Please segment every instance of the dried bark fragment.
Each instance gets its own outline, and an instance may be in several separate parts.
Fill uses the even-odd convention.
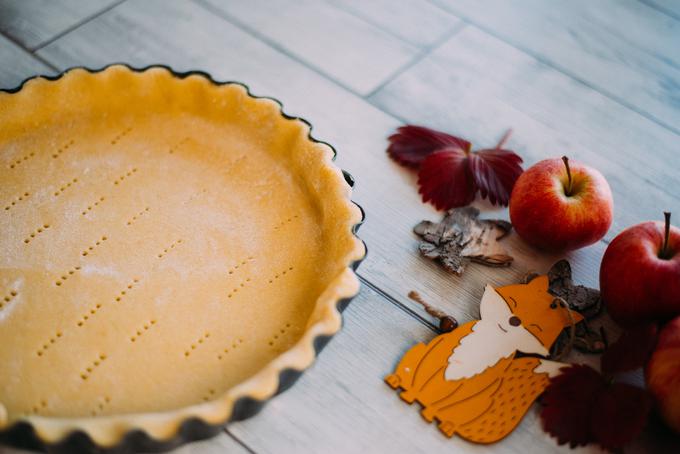
[[[584,353],[593,354],[599,354],[604,352],[607,347],[607,343],[606,334],[602,325],[595,329],[591,325],[592,321],[584,320],[576,324],[574,338],[570,345],[569,333],[565,330],[558,338],[551,349],[551,357],[561,356],[563,351],[571,346],[572,347]]]
[[[566,260],[560,260],[552,266],[548,273],[549,281],[549,291],[554,295],[564,299],[569,304],[570,308],[576,310],[586,317],[586,319],[590,319],[598,315],[601,310],[601,300],[599,291],[582,285],[575,285],[572,280],[572,273],[570,263]]]
[[[414,232],[422,238],[419,248],[422,255],[440,262],[447,271],[460,275],[464,270],[466,265],[471,261],[494,267],[500,267],[509,266],[514,259],[496,242],[508,234],[512,227],[509,222],[501,220],[478,220],[479,210],[473,207],[464,207],[450,210],[439,223],[424,220],[414,227]]]
[[[573,284],[571,266],[567,260],[560,260],[554,264],[548,272],[549,282],[549,292],[567,302],[570,308],[582,314],[586,319],[575,326],[575,336],[573,342],[573,347],[585,353],[602,353],[607,346],[606,334],[601,326],[597,328],[591,327],[591,322],[601,311],[601,299],[599,290]],[[568,335],[564,332],[558,339],[553,347],[553,351],[561,351],[568,343]],[[532,273],[524,279],[528,282],[536,275]]]

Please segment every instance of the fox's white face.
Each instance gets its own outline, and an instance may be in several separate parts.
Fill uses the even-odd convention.
[[[494,365],[501,359],[509,356],[518,351],[548,356],[548,349],[522,324],[521,320],[514,315],[511,309],[505,301],[493,287],[487,284],[482,298],[480,308],[481,320],[475,323],[470,334],[464,337],[449,357],[445,377],[448,381],[471,377]]]
[[[512,311],[509,305],[494,288],[487,284],[481,303],[480,308],[481,322],[494,323],[498,329],[504,341],[513,345],[519,351],[526,353],[533,353],[543,355],[548,355],[548,349],[541,343],[537,337],[533,335],[516,315]]]

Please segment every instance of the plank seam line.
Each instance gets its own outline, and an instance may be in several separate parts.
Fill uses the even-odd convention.
[[[680,130],[666,123],[649,113],[640,109],[635,106],[624,101],[618,96],[597,87],[573,73],[566,68],[561,67],[532,52],[532,51],[501,36],[496,33],[491,29],[465,17],[459,15],[447,8],[447,12],[454,15],[468,24],[501,41],[527,55],[531,57],[537,61],[579,83],[618,104],[675,134],[680,136]],[[433,0],[428,0],[431,4]]]
[[[337,85],[341,88],[351,93],[357,97],[362,98],[360,94],[333,78],[329,75],[291,53],[286,49],[280,45],[274,40],[259,32],[232,15],[225,12],[202,0],[192,0],[197,4],[202,7],[210,13],[226,21],[265,44],[287,57],[297,62],[303,66]]]
[[[241,446],[248,452],[252,454],[258,454],[244,442],[227,429],[226,425],[223,429],[223,431],[237,443]]]
[[[436,326],[431,323],[426,319],[415,311],[405,305],[366,279],[365,277],[358,275],[361,283],[394,305],[401,310],[433,331],[437,333],[439,332]]]
[[[32,50],[33,53],[45,47],[89,22],[113,9],[126,1],[127,0],[119,0],[114,2],[106,7],[94,13],[75,23],[53,36],[49,38],[44,41],[37,44]]]
[[[410,60],[403,65],[381,82],[363,98],[367,99],[374,95],[384,88],[387,85],[393,81],[403,73],[418,64],[440,46],[456,35],[467,26],[467,23],[462,20],[454,26],[430,46],[429,46],[418,53]]]
[[[329,81],[363,101],[363,96],[351,88],[297,56],[293,54],[273,40],[229,14],[202,0],[192,0],[197,4],[202,7],[210,13],[238,28],[274,50],[296,62],[320,76]],[[406,121],[375,106],[376,109],[402,122]]]
[[[22,43],[10,35],[6,33],[0,32],[0,34],[13,44],[16,46],[30,57],[41,63],[46,66],[50,69],[56,72],[59,72],[59,69],[51,63],[45,59],[35,54],[28,48]]]
[[[339,11],[349,15],[360,21],[373,27],[381,31],[402,43],[417,51],[419,50],[418,46],[410,42],[404,38],[396,34],[390,30],[373,21],[366,17],[359,14],[355,11],[350,8],[346,8],[344,5],[336,3],[332,1],[328,1],[327,5]]]
[[[639,0],[639,2],[654,10],[666,15],[676,20],[680,21],[680,16],[677,15],[673,12],[661,6],[649,2],[649,0]]]
[[[319,70],[313,66],[291,54],[271,40],[245,25],[225,14],[211,5],[206,3],[202,0],[192,0],[210,13],[227,22],[278,52],[328,81],[366,103],[369,106],[384,114],[388,117],[396,120],[404,124],[408,123],[405,118],[384,109],[379,106],[365,100],[362,95],[325,73]]]

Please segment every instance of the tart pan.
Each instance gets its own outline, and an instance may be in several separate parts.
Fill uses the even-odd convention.
[[[257,413],[267,400],[290,387],[342,325],[340,313],[360,289],[355,269],[366,254],[365,244],[355,236],[365,214],[351,199],[352,176],[334,167],[335,149],[311,137],[310,123],[284,114],[278,100],[253,96],[243,83],[217,82],[203,72],[177,73],[162,65],[138,69],[115,64],[96,71],[77,67],[54,77],[32,77],[16,89],[0,93],[0,163],[7,182],[0,191],[4,204],[0,288],[7,291],[0,317],[13,348],[0,349],[0,388],[10,389],[0,394],[0,442],[20,447],[55,452],[112,452],[160,451],[217,434],[227,422],[245,419]],[[168,374],[153,374],[166,361]]]

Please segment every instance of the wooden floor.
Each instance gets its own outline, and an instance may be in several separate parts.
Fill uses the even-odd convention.
[[[462,277],[451,276],[418,255],[411,228],[422,219],[438,219],[439,214],[419,201],[414,176],[391,162],[385,154],[386,138],[400,123],[419,123],[465,136],[479,146],[492,146],[509,126],[515,130],[509,143],[530,165],[541,159],[566,154],[600,169],[610,183],[615,197],[615,222],[603,241],[569,255],[578,282],[597,287],[599,262],[608,242],[624,227],[648,219],[661,219],[663,209],[680,213],[680,0],[573,0],[566,2],[542,0],[269,0],[121,1],[103,0],[0,0],[0,88],[11,88],[34,74],[54,74],[75,65],[97,68],[116,61],[141,66],[162,62],[178,70],[202,69],[218,79],[245,81],[255,94],[274,96],[283,102],[286,112],[310,119],[316,137],[334,144],[339,153],[338,164],[352,173],[357,181],[355,200],[365,208],[368,218],[360,233],[370,251],[359,271],[363,284],[362,292],[346,311],[344,328],[300,381],[250,420],[230,425],[220,437],[181,448],[180,453],[254,452],[259,453],[306,452],[441,452],[478,451],[485,448],[442,436],[381,381],[412,343],[433,337],[433,323],[405,295],[412,289],[464,322],[476,316],[484,284],[501,285],[515,282],[529,270],[545,271],[558,257],[541,254],[524,245],[514,233],[505,243],[516,259],[512,268],[501,270],[472,265]],[[515,432],[492,448],[498,452],[537,453],[566,450],[543,433],[535,406]],[[633,448],[641,452],[679,452],[677,441],[651,431]],[[496,210],[486,215],[507,217],[507,210]],[[571,361],[595,361],[573,355]]]

